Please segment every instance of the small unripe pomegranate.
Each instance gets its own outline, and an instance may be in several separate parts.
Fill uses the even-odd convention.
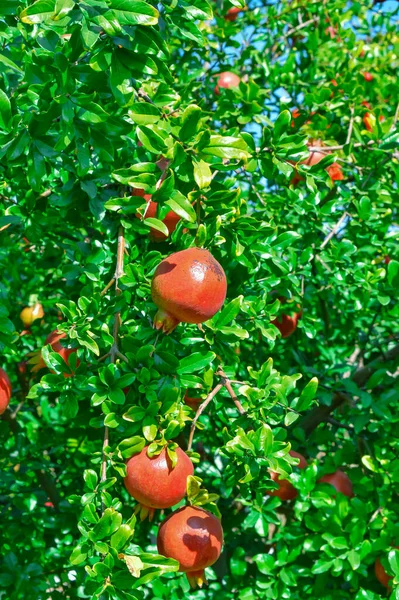
[[[142,520],[149,516],[149,520],[152,520],[155,509],[162,509],[172,507],[183,499],[186,493],[187,479],[195,471],[192,462],[181,448],[176,448],[177,462],[174,468],[165,448],[163,448],[160,454],[150,458],[147,453],[148,445],[140,453],[133,456],[126,462],[127,474],[124,480],[125,486],[129,494],[138,501],[140,514]]]
[[[150,218],[157,218],[157,211],[158,203],[151,201],[151,194],[145,194],[143,189],[133,189],[133,196],[140,196],[144,198],[148,204],[144,217],[144,219]],[[165,217],[162,221],[166,226],[171,235],[175,230],[177,225],[180,220],[180,216],[171,210],[167,213]],[[155,241],[163,241],[168,238],[166,235],[159,231],[153,228],[150,228],[150,234],[151,238]],[[136,216],[141,219],[141,217],[137,212]]]
[[[340,470],[338,470],[332,474],[328,474],[320,478],[319,482],[327,483],[333,486],[337,491],[350,498],[354,496],[352,483],[350,479],[347,474]]]
[[[56,329],[47,336],[44,346],[50,344],[52,350],[60,355],[68,366],[69,364],[69,356],[73,353],[77,352],[77,349],[73,348],[67,348],[61,345],[60,340],[66,338],[66,333],[59,333]],[[32,365],[32,372],[35,373],[42,369],[46,367],[46,365],[43,359],[40,351],[32,353],[32,358],[27,362]],[[72,376],[72,374],[67,372],[63,374],[66,379]],[[78,367],[80,363],[79,359],[76,363]]]
[[[277,497],[284,501],[291,500],[295,499],[299,493],[297,491],[290,481],[286,479],[281,479],[279,474],[275,472],[270,472],[271,478],[274,482],[278,483],[279,487],[277,490],[269,491],[267,493],[271,496]],[[301,470],[307,467],[308,464],[306,460],[301,454],[291,450],[289,453],[292,457],[299,458],[300,462],[297,466]]]
[[[228,89],[234,87],[238,87],[241,80],[239,76],[234,73],[230,72],[221,72],[218,77],[217,84],[214,89],[215,93],[220,96],[220,88]]]
[[[6,410],[9,404],[12,392],[12,388],[10,380],[6,372],[0,367],[0,415],[2,415]]]
[[[25,328],[29,328],[36,319],[43,318],[44,314],[43,306],[39,303],[36,303],[32,306],[26,307],[22,310],[20,314],[20,318],[22,321]]]
[[[180,571],[185,573],[192,587],[201,586],[206,582],[204,569],[214,564],[220,555],[223,542],[223,531],[219,519],[211,513],[201,508],[186,506],[172,513],[162,524],[159,530],[157,540],[158,551],[161,555],[177,560],[180,564]]]
[[[154,327],[170,334],[180,322],[193,323],[201,323],[213,317],[221,308],[225,300],[227,289],[226,277],[222,267],[215,259],[208,250],[194,247],[170,255],[159,264],[154,274],[151,291],[153,300],[159,309],[154,320]]]
[[[228,21],[232,22],[236,21],[238,16],[240,12],[244,10],[243,8],[237,7],[231,7],[227,12],[224,17],[225,20]]]

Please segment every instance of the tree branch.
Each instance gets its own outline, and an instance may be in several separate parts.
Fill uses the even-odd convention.
[[[187,448],[189,452],[191,450],[194,436],[196,425],[199,418],[208,405],[213,399],[217,394],[223,386],[223,382],[219,382],[215,387],[208,395],[204,402],[198,407],[196,414],[192,422],[190,432],[188,444]]]
[[[242,406],[235,393],[231,385],[231,383],[229,379],[222,369],[220,367],[217,373],[221,376],[223,385],[225,386],[240,414],[241,415],[247,414],[246,413],[246,412]]]
[[[343,404],[352,401],[351,397],[346,393],[342,392],[336,392],[333,396],[332,401],[330,405],[324,405],[317,407],[304,417],[300,425],[307,437],[310,435],[319,424],[328,420],[332,412]],[[360,388],[364,386],[374,371],[381,365],[389,362],[399,357],[399,344],[389,351],[373,360],[367,365],[359,369],[352,375],[351,380]]]

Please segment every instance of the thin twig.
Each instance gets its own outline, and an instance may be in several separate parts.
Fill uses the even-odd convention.
[[[353,129],[354,117],[354,106],[351,107],[351,112],[348,131],[346,142],[346,144],[347,146],[350,142],[352,134]]]
[[[196,425],[198,420],[201,415],[205,409],[208,405],[213,399],[224,385],[223,382],[219,382],[215,387],[208,395],[204,402],[198,407],[196,414],[192,422],[190,432],[188,443],[188,451],[191,451]]]
[[[105,295],[108,290],[110,289],[115,282],[115,278],[112,278],[110,281],[101,292],[100,295],[101,297]]]
[[[221,368],[219,368],[218,373],[221,376],[223,385],[225,386],[240,414],[242,415],[247,414],[245,410],[242,406],[235,393],[231,385],[231,382],[227,376]]]
[[[325,238],[320,247],[320,249],[323,249],[334,236],[338,231],[341,225],[344,221],[348,215],[347,211],[345,211],[339,220],[331,230],[329,233]]]

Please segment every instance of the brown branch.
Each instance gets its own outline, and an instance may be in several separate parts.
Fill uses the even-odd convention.
[[[196,425],[199,418],[205,409],[208,405],[213,399],[224,385],[223,382],[219,382],[215,387],[208,395],[204,402],[198,407],[196,414],[192,422],[190,432],[188,444],[187,448],[189,452],[191,450],[194,436]]]
[[[341,217],[326,237],[320,247],[320,249],[323,249],[334,236],[338,231],[341,225],[344,221],[348,215],[347,211],[345,211]]]
[[[351,397],[346,393],[342,392],[336,392],[333,396],[332,401],[330,405],[323,405],[314,409],[307,415],[303,419],[300,425],[308,437],[320,423],[327,421],[333,411],[345,403],[348,403],[352,401]],[[365,386],[372,373],[382,364],[387,363],[399,357],[399,344],[383,355],[382,354],[367,365],[359,369],[352,375],[351,380],[360,388]]]
[[[100,295],[100,296],[104,296],[106,293],[112,286],[115,282],[115,278],[112,278],[110,281],[101,292]]]
[[[222,383],[223,383],[237,408],[240,414],[241,415],[247,414],[245,410],[242,406],[235,393],[231,385],[231,382],[224,372],[221,368],[219,368],[218,373],[221,377]]]
[[[352,135],[354,119],[354,106],[352,106],[351,109],[351,113],[348,131],[347,135],[346,144],[347,145],[350,143]]]

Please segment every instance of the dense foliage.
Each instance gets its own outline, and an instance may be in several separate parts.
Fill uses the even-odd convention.
[[[0,599],[9,600],[88,598],[105,600],[260,599],[399,599],[399,488],[398,191],[399,175],[398,2],[332,0],[231,1],[179,0],[154,3],[143,0],[8,0],[0,5],[0,352],[0,366],[10,377],[13,390],[10,405],[0,419],[1,471]],[[178,444],[195,462],[186,500],[221,517],[225,544],[219,561],[207,572],[208,586],[193,591],[175,560],[157,555],[157,529],[171,510],[157,511],[152,522],[134,516],[135,502],[124,487],[125,461],[149,445],[155,455],[166,445],[173,462]],[[225,270],[228,286],[225,306],[204,324],[179,324],[169,336],[151,327],[156,308],[151,299],[151,281],[158,263],[169,254],[194,246],[207,248]],[[349,498],[318,479],[339,469],[349,475],[355,496]],[[287,502],[266,492],[279,489],[270,472],[289,477],[299,494]],[[220,72],[231,71],[241,78],[239,86],[215,89]],[[296,313],[292,333],[283,338],[274,319]],[[377,558],[392,579],[387,590],[374,575]],[[207,401],[194,432],[196,403],[183,401],[186,395]],[[181,218],[170,235],[163,219],[172,210]],[[39,303],[33,322],[21,323],[20,312]],[[290,449],[304,454],[309,465],[300,471]],[[148,217],[145,193],[159,205]],[[224,18],[231,7],[244,8],[235,18]],[[66,337],[47,337],[56,329]]]

